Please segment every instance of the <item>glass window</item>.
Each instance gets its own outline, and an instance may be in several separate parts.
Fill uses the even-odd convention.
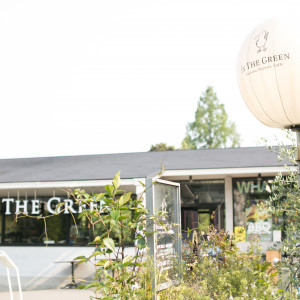
[[[194,205],[203,207],[203,206],[211,204],[215,205],[220,204],[224,201],[225,197],[224,186],[224,180],[204,180],[202,181],[181,182],[181,202],[182,206],[187,206]]]
[[[79,210],[78,205],[75,205],[72,200],[62,196],[54,197],[50,196],[48,197],[39,197],[36,199],[28,197],[27,199],[6,198],[2,198],[1,204],[0,225],[0,232],[1,236],[0,243],[6,245],[42,245],[46,244],[51,245],[88,245],[89,242],[93,241],[95,237],[104,233],[106,229],[102,222],[98,222],[92,225],[86,216],[79,217],[79,213],[82,209]],[[126,237],[125,244],[132,245],[134,237],[131,230],[128,228],[122,232]],[[63,203],[67,203],[67,208],[59,214],[54,215],[58,203]],[[133,217],[132,216],[131,210],[121,212],[129,218]],[[117,229],[110,233],[117,238],[121,233]],[[28,215],[28,216],[21,214],[16,218],[16,212],[17,210]],[[38,219],[38,215],[48,217],[45,219]],[[96,203],[92,209],[97,209]]]
[[[108,229],[110,229],[110,224],[106,222],[105,226],[102,222],[96,222],[98,219],[98,217],[89,216],[92,222],[95,222],[93,226],[88,219],[88,217],[83,215],[81,218],[78,218],[78,215],[74,215],[75,221],[71,223],[70,228],[70,237],[69,244],[76,245],[86,245],[90,242],[94,240],[96,236],[100,236]],[[134,236],[133,235],[133,231],[129,228],[122,228],[122,233],[125,238],[124,242],[126,246],[127,245],[132,245]],[[121,227],[114,227],[110,233],[110,237],[117,240],[121,235]],[[129,210],[123,210],[119,213],[123,216],[127,216],[129,220],[132,217],[132,212]],[[103,218],[106,216],[102,214]]]
[[[224,228],[225,220],[225,207],[224,203],[225,199],[225,191],[224,180],[205,180],[181,181],[181,204],[182,210],[181,215],[183,235],[184,239],[188,238],[187,229],[197,229],[201,232],[206,233],[210,225],[214,225],[216,229],[220,230]]]
[[[15,201],[2,199],[2,213],[1,218],[5,218],[4,227],[1,231],[3,237],[2,244],[63,244],[67,243],[67,227],[69,215],[63,215],[63,214],[48,218],[45,220],[35,218],[39,215],[48,216],[52,215],[47,208],[47,200],[50,198],[39,198],[39,202],[35,199],[29,198],[26,200],[22,199],[18,200],[11,198]],[[21,212],[27,212],[29,216],[19,215],[16,219],[16,212],[17,208]]]
[[[262,210],[257,206],[261,203],[269,199],[271,191],[272,179],[270,178],[250,178],[245,179],[233,179],[234,219],[234,228],[235,234],[240,236],[240,241],[247,241],[258,240],[264,242],[272,242],[272,232],[271,228],[273,223],[272,216],[267,210]]]

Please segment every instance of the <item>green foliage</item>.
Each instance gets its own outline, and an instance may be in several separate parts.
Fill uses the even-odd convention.
[[[81,256],[76,259],[82,264],[88,261],[92,262],[96,267],[95,277],[92,282],[81,287],[87,289],[93,289],[97,295],[93,299],[132,299],[139,293],[137,288],[131,288],[137,286],[141,287],[144,277],[139,275],[144,272],[146,262],[143,258],[143,251],[146,247],[145,236],[148,233],[144,225],[146,220],[147,210],[144,208],[142,199],[135,199],[131,197],[131,193],[127,193],[118,189],[121,183],[120,176],[118,172],[112,181],[112,185],[105,186],[106,193],[93,195],[89,195],[83,190],[77,190],[73,193],[77,204],[89,207],[94,199],[102,206],[97,210],[85,210],[80,217],[86,217],[94,229],[97,223],[101,223],[105,229],[104,233],[95,237],[94,241],[90,244],[95,244],[95,251],[91,256],[87,257]],[[129,235],[137,246],[134,254],[130,256],[126,255],[125,250],[125,242]]]
[[[185,271],[183,275],[183,284],[161,292],[161,299],[225,299],[277,299],[282,293],[278,291],[273,280],[273,276],[270,271],[270,263],[262,262],[258,247],[253,244],[247,253],[241,252],[236,246],[234,241],[229,238],[226,233],[222,231],[218,233],[212,226],[209,231],[209,240],[200,242],[199,246],[190,242],[185,249]]]
[[[229,121],[223,104],[221,104],[212,87],[208,87],[205,93],[200,97],[195,114],[195,120],[187,125],[186,136],[182,142],[182,149],[189,149],[212,148],[229,147],[240,147],[240,137],[236,130],[235,124]]]
[[[277,221],[277,223],[274,228],[281,230],[283,234],[283,241],[275,247],[285,256],[277,265],[279,272],[280,285],[282,289],[287,290],[294,294],[295,298],[300,286],[299,282],[300,274],[300,248],[295,246],[300,243],[300,199],[299,180],[297,172],[292,170],[286,166],[287,175],[278,174],[275,178],[272,187],[272,195],[268,201],[262,205],[264,209],[268,209],[273,214]],[[276,152],[280,161],[284,160],[295,164],[296,150],[295,141],[290,131],[287,131],[287,137],[290,138],[292,145],[286,146],[281,144],[279,147],[268,147],[271,151]]]
[[[174,146],[170,146],[165,143],[158,143],[160,144],[151,145],[151,147],[149,151],[151,152],[152,151],[170,151],[175,150],[175,147]]]

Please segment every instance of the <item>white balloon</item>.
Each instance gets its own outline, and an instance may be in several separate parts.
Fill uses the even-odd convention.
[[[241,49],[237,64],[237,70],[238,84],[243,98],[251,112],[264,124],[271,127],[284,128],[300,125],[300,23],[299,18],[287,17],[279,17],[266,21],[255,28],[245,41]]]

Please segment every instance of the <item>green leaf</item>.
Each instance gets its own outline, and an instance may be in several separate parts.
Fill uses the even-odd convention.
[[[103,233],[100,237],[102,239],[109,233],[107,231]],[[97,250],[97,249],[96,248],[96,250]]]
[[[137,242],[137,245],[139,249],[141,249],[145,248],[146,244],[145,238],[139,238]]]
[[[99,236],[97,236],[96,238],[95,236],[94,242],[99,242],[101,240]]]
[[[79,214],[78,217],[80,219],[87,215],[89,213],[85,210]]]
[[[105,254],[110,254],[114,252],[110,249],[106,248]]]
[[[130,191],[129,193],[127,193],[121,196],[119,200],[119,206],[121,206],[125,204],[130,200],[131,195]]]
[[[144,187],[146,187],[146,185],[141,181],[137,181]]]
[[[96,266],[102,266],[106,263],[107,259],[103,259],[99,261],[96,263]]]
[[[123,260],[123,263],[129,262],[132,258],[130,256],[126,256]]]
[[[114,188],[116,191],[119,187],[121,182],[120,179],[120,171],[118,171],[114,178],[112,182]]]
[[[110,213],[110,215],[112,219],[117,221],[120,215],[120,211],[118,210],[112,210]]]
[[[126,192],[127,191],[121,190],[117,190],[115,194],[125,194]]]
[[[112,197],[113,197],[113,189],[114,189],[112,185],[107,185],[106,184],[105,189],[108,193],[109,196]]]
[[[112,226],[116,226],[117,224],[117,222],[116,221],[112,219],[113,220],[110,220],[111,227]]]
[[[98,255],[102,255],[104,253],[101,251],[95,251],[89,258],[90,260],[93,256],[94,257]],[[97,248],[98,248],[98,247],[97,246]]]
[[[98,282],[94,282],[92,283],[85,286],[84,285],[84,289],[88,289],[88,288],[97,286],[100,284]]]
[[[85,198],[86,199],[90,199],[90,195],[88,193],[84,193],[83,195]]]
[[[104,245],[109,249],[114,252],[115,250],[115,246],[114,241],[110,238],[105,238],[103,241]]]
[[[73,260],[77,260],[86,259],[86,257],[84,256],[79,256],[77,257]]]
[[[93,195],[94,199],[97,201],[101,200],[103,197],[104,199],[105,193],[99,193],[101,194],[97,194]]]
[[[105,262],[103,266],[104,266],[105,269],[109,267],[111,263],[109,260]]]

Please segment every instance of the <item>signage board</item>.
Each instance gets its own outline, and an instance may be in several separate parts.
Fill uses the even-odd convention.
[[[81,213],[82,211],[87,209],[91,211],[100,209],[101,202],[94,201],[89,203],[89,207],[85,204],[79,205],[75,204],[75,201],[71,199],[67,199],[60,197],[51,197],[45,202],[38,199],[24,200],[20,200],[13,198],[1,198],[2,208],[5,215],[8,215],[22,213],[30,215],[40,215],[42,210],[41,207],[41,203],[46,204],[46,207],[45,207],[50,214],[56,214],[63,210],[64,214],[74,214]],[[59,204],[64,204],[60,206]]]
[[[273,235],[271,230],[272,226],[272,216],[268,211],[260,209],[257,205],[256,202],[253,201],[251,206],[247,208],[246,209],[247,230],[246,233],[247,237],[247,241],[250,241],[259,239],[259,241],[264,242],[272,242],[272,237]]]
[[[265,202],[271,194],[272,190],[272,180],[268,179],[236,179],[233,184],[234,190],[235,216],[235,236],[240,241],[251,241],[258,240],[261,242],[272,242],[273,238],[273,234],[272,230],[273,220],[272,215],[267,211],[269,210],[262,209],[260,204]]]
[[[158,222],[152,219],[148,218],[147,223],[148,228],[155,233],[147,238],[150,254],[154,262],[154,270],[152,278],[152,286],[154,293],[153,299],[156,299],[156,293],[161,290],[167,288],[178,281],[179,275],[177,269],[181,261],[181,240],[180,236],[181,232],[181,222],[180,191],[180,184],[158,179],[148,178],[146,181],[146,207],[149,212],[149,216],[158,216]],[[159,278],[156,274],[160,274]]]

